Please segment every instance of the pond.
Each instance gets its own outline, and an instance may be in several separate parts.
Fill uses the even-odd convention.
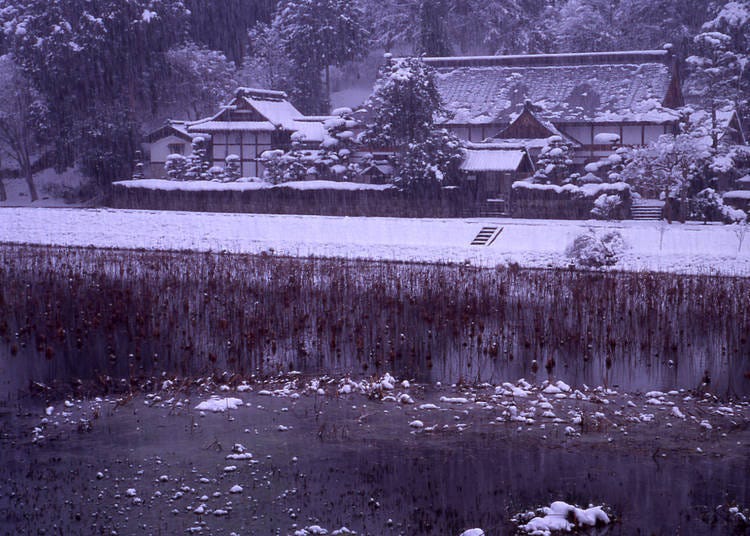
[[[2,392],[7,398],[34,381],[67,385],[86,381],[106,390],[116,378],[136,379],[165,372],[185,376],[230,373],[261,376],[295,369],[306,373],[348,373],[360,377],[387,371],[422,383],[495,383],[523,378],[536,383],[553,376],[574,385],[601,385],[630,391],[681,388],[708,390],[724,398],[750,395],[750,280],[744,278],[556,270],[483,269],[472,267],[214,254],[4,246],[0,248],[0,365],[4,369]]]

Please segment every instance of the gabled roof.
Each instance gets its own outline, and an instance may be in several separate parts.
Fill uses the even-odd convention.
[[[663,50],[596,53],[504,56],[429,58],[423,60],[438,71],[437,84],[446,107],[454,116],[447,121],[453,124],[509,123],[522,109],[525,101],[529,100],[541,108],[540,117],[556,122],[605,122],[644,121],[658,123],[675,121],[679,118],[672,108],[680,107],[683,103],[675,61],[670,51]]]
[[[539,117],[538,113],[534,111],[535,107],[527,100],[524,104],[523,111],[505,128],[490,139],[491,142],[508,139],[519,140],[545,140],[545,145],[547,139],[553,136],[558,136],[574,146],[579,147],[582,145],[564,134],[552,123],[544,120]]]
[[[146,141],[151,144],[157,140],[165,138],[169,136],[175,136],[187,142],[192,142],[194,135],[187,132],[187,124],[182,121],[168,121],[166,124],[150,132],[146,136]]]
[[[202,132],[243,131],[250,132],[273,131],[279,130],[298,133],[299,138],[309,143],[322,142],[325,132],[320,118],[305,117],[287,100],[287,96],[284,92],[241,87],[236,90],[235,95],[230,103],[214,116],[190,123],[187,128],[189,132]]]
[[[490,146],[481,149],[481,144],[474,144],[472,149],[464,149],[465,157],[460,167],[461,171],[468,172],[512,172],[527,169],[532,170],[533,166],[526,151],[517,149],[494,148]]]

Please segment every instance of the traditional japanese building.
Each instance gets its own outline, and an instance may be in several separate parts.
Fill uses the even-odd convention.
[[[450,115],[443,124],[459,137],[470,142],[491,141],[494,145],[501,140],[532,148],[546,131],[564,137],[575,145],[575,164],[581,167],[588,162],[596,160],[611,149],[613,134],[625,145],[644,145],[664,134],[675,132],[680,118],[676,110],[684,104],[677,61],[670,50],[503,56],[425,58],[425,62],[436,69],[438,87]]]
[[[173,122],[150,134],[148,138],[151,144],[149,168],[153,177],[164,177],[164,162],[168,153],[189,154],[190,141],[195,137],[201,135],[208,138],[212,165],[223,167],[227,156],[233,154],[239,156],[242,177],[263,177],[263,166],[260,158],[263,152],[274,149],[288,149],[293,136],[302,147],[319,148],[325,133],[323,122],[327,117],[306,117],[290,103],[285,92],[248,88],[239,88],[235,93],[234,98],[214,116],[196,121],[181,123]],[[178,141],[188,146],[178,148]],[[171,152],[164,153],[164,148]]]

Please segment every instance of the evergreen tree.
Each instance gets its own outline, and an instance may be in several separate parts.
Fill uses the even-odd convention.
[[[352,156],[360,147],[353,131],[359,124],[352,118],[352,110],[348,108],[334,109],[335,118],[327,120],[324,124],[327,133],[321,145],[321,152],[316,162],[321,176],[343,181],[351,181],[357,178],[361,170],[360,165],[352,160]]]
[[[228,182],[233,182],[238,180],[241,176],[241,172],[240,157],[235,154],[229,154],[225,159],[225,169],[224,167],[225,181]]]
[[[364,142],[377,146],[397,149],[395,183],[402,189],[415,192],[428,190],[446,184],[450,184],[456,179],[462,156],[459,139],[446,131],[435,129],[435,121],[446,114],[435,81],[435,71],[418,58],[407,58],[395,61],[388,56],[367,105],[374,116],[363,135]]]
[[[229,98],[238,85],[235,75],[235,65],[226,59],[223,53],[201,47],[192,42],[187,42],[168,50],[165,55],[167,69],[160,92],[160,104],[163,106],[180,107],[187,118],[196,119],[215,113],[216,109]]]
[[[188,164],[188,160],[185,156],[178,154],[169,154],[165,163],[165,170],[168,180],[177,181],[182,181],[186,179],[186,173]]]
[[[432,57],[447,56],[451,55],[450,39],[447,28],[448,14],[447,0],[421,0],[419,12],[419,38],[416,49],[417,53]]]
[[[339,66],[348,61],[362,57],[366,50],[367,32],[363,24],[363,13],[353,0],[281,0],[273,24],[279,33],[295,69],[292,93],[293,98],[303,112],[325,112],[329,109],[330,85],[330,66]],[[321,80],[321,72],[324,72],[325,86]]]
[[[291,84],[293,69],[292,63],[286,51],[277,27],[266,24],[258,24],[249,31],[248,36],[249,41],[248,54],[244,60],[239,76],[243,84],[254,87],[261,87],[291,92],[292,88]]]
[[[113,177],[129,176],[139,136],[139,117],[135,114],[155,110],[157,82],[164,72],[164,52],[186,37],[188,12],[181,0],[103,0],[95,2],[84,0],[0,0],[0,19],[9,48],[34,86],[48,102],[58,167],[63,168],[73,164],[76,159],[82,161],[87,172],[97,179],[99,186],[106,188]]]
[[[208,171],[211,167],[210,160],[208,153],[208,144],[205,138],[201,136],[193,137],[192,148],[192,154],[188,157],[185,175],[186,180],[209,180],[210,178]]]
[[[374,117],[368,126],[364,136],[367,143],[384,147],[404,147],[410,143],[423,141],[431,134],[436,118],[445,114],[442,100],[437,88],[434,70],[418,58],[406,58],[396,61],[387,55],[385,64],[381,67],[377,81],[366,105]]]
[[[213,50],[220,51],[231,61],[238,65],[242,62],[244,57],[247,31],[259,23],[267,23],[271,20],[277,1],[273,0],[186,0],[185,4],[190,11],[189,22],[191,39]]]
[[[315,175],[317,172],[314,165],[300,148],[298,144],[293,142],[291,149],[285,153],[283,150],[274,150],[266,151],[260,156],[264,166],[264,179],[274,184],[278,184],[293,181],[302,181],[307,179],[309,175]]]
[[[536,165],[537,169],[533,177],[534,181],[544,184],[560,184],[570,176],[573,163],[573,150],[571,145],[559,136],[551,136],[539,154]]]
[[[397,158],[396,165],[397,172],[393,182],[399,189],[414,193],[426,193],[433,192],[442,186],[456,185],[459,177],[459,168],[463,159],[463,153],[460,142],[456,137],[443,129],[431,131],[431,135],[419,142],[411,143],[406,151]]]
[[[688,86],[688,92],[701,99],[704,106],[711,111],[713,127],[713,146],[717,147],[719,134],[717,111],[726,107],[732,107],[740,112],[750,111],[750,69],[746,68],[750,60],[750,2],[728,2],[717,16],[703,26],[703,32],[694,37],[695,54],[687,58],[687,63],[691,70],[691,76]]]

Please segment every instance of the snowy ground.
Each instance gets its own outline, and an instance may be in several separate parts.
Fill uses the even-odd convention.
[[[0,211],[0,242],[100,247],[205,250],[254,253],[271,252],[278,254],[434,262],[469,262],[476,265],[491,266],[514,263],[527,267],[568,266],[565,249],[575,237],[591,228],[602,231],[612,229],[622,232],[628,249],[615,268],[627,270],[654,270],[694,273],[750,274],[750,237],[746,238],[740,251],[737,226],[624,221],[618,222],[497,219],[409,219],[200,213],[101,209],[61,209],[5,208]],[[485,224],[504,228],[491,246],[469,246],[472,240]]]
[[[33,207],[56,207],[77,206],[67,201],[62,197],[64,192],[79,188],[84,178],[79,172],[72,168],[58,174],[54,169],[46,169],[34,175],[34,182],[38,191],[39,199],[33,203]],[[6,201],[0,201],[0,207],[22,207],[31,205],[29,190],[25,179],[20,178],[2,179],[5,186],[7,197]]]

